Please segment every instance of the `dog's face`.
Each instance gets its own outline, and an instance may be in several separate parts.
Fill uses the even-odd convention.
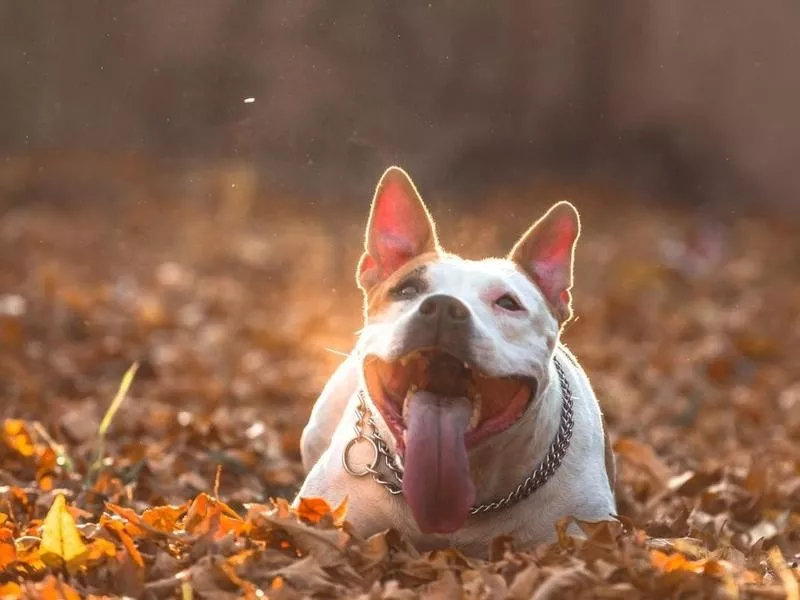
[[[362,358],[363,382],[378,413],[394,436],[394,445],[405,463],[404,493],[422,532],[451,532],[463,524],[476,493],[469,474],[469,450],[509,428],[525,414],[545,378],[562,323],[570,316],[570,290],[572,283],[572,255],[579,232],[578,214],[570,203],[559,203],[523,235],[506,258],[470,261],[445,253],[439,245],[433,221],[406,173],[391,167],[378,184],[367,229],[365,251],[358,268],[358,283],[365,292],[366,320],[356,350]]]

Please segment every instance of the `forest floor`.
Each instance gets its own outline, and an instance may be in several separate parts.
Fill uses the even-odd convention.
[[[317,393],[354,342],[361,318],[361,299],[352,279],[368,209],[367,193],[362,205],[346,207],[267,202],[237,213],[186,201],[130,201],[100,206],[19,202],[0,211],[0,596],[81,598],[93,594],[151,598],[320,597],[405,598],[689,597],[800,598],[800,240],[795,223],[776,218],[731,218],[719,223],[660,206],[579,200],[585,229],[576,253],[575,318],[563,335],[588,372],[605,412],[617,455],[620,524],[584,525],[586,541],[560,534],[558,542],[526,553],[515,551],[513,540],[494,540],[489,561],[473,560],[451,550],[420,554],[392,531],[362,540],[346,525],[346,509],[308,501],[296,515],[287,506],[303,476],[299,460],[298,438]],[[498,197],[482,206],[431,205],[446,248],[473,257],[504,252],[551,200]],[[132,364],[139,365],[111,422],[101,423]]]

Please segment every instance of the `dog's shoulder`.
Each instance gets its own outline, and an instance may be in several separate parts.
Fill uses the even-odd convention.
[[[596,405],[600,420],[599,424],[603,431],[604,460],[610,486],[613,492],[615,486],[616,478],[616,462],[608,429],[601,405],[589,381],[588,376],[574,353],[562,342],[558,346],[558,351],[557,355],[559,358],[563,357],[571,366],[575,377],[580,380],[580,384],[584,386],[586,390],[593,400],[592,404]]]
[[[352,353],[339,365],[321,392],[312,409],[311,414],[301,436],[301,452],[304,468],[308,472],[317,461],[330,444],[333,434],[342,418],[348,403],[357,391],[359,383],[359,361]]]

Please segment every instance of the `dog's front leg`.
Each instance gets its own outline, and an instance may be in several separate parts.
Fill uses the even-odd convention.
[[[333,434],[342,418],[345,407],[357,390],[359,377],[357,359],[350,355],[336,370],[326,384],[314,405],[309,420],[302,433],[300,443],[301,455],[304,468],[308,474],[330,445]]]
[[[347,498],[347,519],[359,535],[366,537],[398,525],[393,516],[399,514],[396,497],[390,495],[368,475],[361,477],[355,477],[347,473],[342,466],[342,457],[343,445],[335,438],[309,472],[292,504],[296,509],[301,498],[322,498],[332,506],[337,506]],[[353,459],[360,464],[371,459],[361,452],[367,448],[354,447]]]

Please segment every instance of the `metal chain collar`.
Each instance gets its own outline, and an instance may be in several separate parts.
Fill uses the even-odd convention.
[[[362,477],[369,475],[393,495],[402,494],[403,465],[398,457],[392,453],[379,433],[373,416],[367,406],[364,390],[358,392],[359,402],[356,409],[355,437],[351,439],[345,447],[342,454],[342,463],[346,472],[355,477]],[[574,426],[573,397],[571,387],[564,371],[558,360],[554,359],[555,365],[562,391],[562,407],[559,429],[544,458],[534,470],[514,489],[504,496],[491,501],[473,506],[470,510],[471,515],[499,511],[528,497],[545,484],[554,474],[561,464],[569,446]],[[348,455],[352,447],[359,443],[367,443],[371,445],[373,453],[372,461],[360,470],[353,469],[349,463]],[[388,471],[395,481],[387,481],[381,474],[378,466],[382,460],[386,466]],[[367,426],[372,433],[364,433]]]

